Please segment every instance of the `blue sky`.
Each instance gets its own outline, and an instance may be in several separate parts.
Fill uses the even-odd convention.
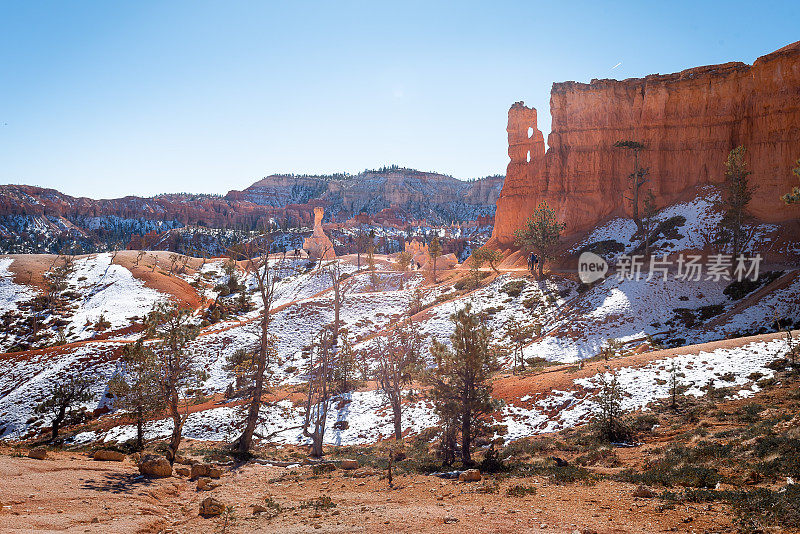
[[[67,193],[98,198],[183,191],[224,193],[276,172],[315,173],[362,170],[392,163],[448,173],[463,179],[504,172],[507,163],[505,126],[508,107],[519,99],[539,109],[540,129],[549,131],[549,90],[554,81],[636,77],[656,72],[668,73],[699,65],[735,61],[748,61],[799,39],[800,2],[535,2],[346,2],[152,2],[2,1],[0,12],[0,183],[23,183],[57,188]]]

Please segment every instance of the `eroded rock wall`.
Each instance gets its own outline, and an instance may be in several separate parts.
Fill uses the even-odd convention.
[[[743,144],[747,149],[753,184],[758,186],[751,205],[752,214],[765,221],[776,222],[800,217],[800,206],[786,207],[778,198],[795,184],[791,170],[800,155],[800,41],[756,60],[752,66],[736,63],[693,68],[679,73],[624,80],[594,80],[590,83],[567,82],[554,84],[551,93],[552,129],[545,154],[542,136],[536,125],[536,111],[519,102],[510,107],[508,119],[509,162],[505,184],[498,200],[493,240],[503,246],[513,245],[513,231],[519,228],[540,201],[548,201],[567,225],[566,234],[582,232],[611,216],[631,214],[627,177],[632,169],[632,155],[612,145],[619,140],[636,140],[648,147],[641,155],[641,165],[649,169],[649,182],[643,188],[653,190],[659,207],[675,201],[694,186],[724,181],[724,162],[730,149]]]

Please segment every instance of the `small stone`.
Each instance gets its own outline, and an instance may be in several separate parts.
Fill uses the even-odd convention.
[[[196,463],[191,466],[191,478],[194,479],[201,477],[208,477],[217,479],[221,477],[222,473],[222,470],[216,466],[211,464],[204,464]]]
[[[633,497],[642,498],[654,498],[655,496],[654,492],[644,485],[640,485],[635,489],[633,493]]]
[[[122,462],[125,458],[125,454],[117,451],[105,449],[99,449],[94,452],[92,458],[97,461],[115,461]]]
[[[478,469],[470,469],[460,473],[458,479],[461,482],[476,482],[481,480],[481,475]]]
[[[191,473],[191,470],[187,467],[178,467],[176,468],[175,469],[175,473],[180,476],[185,477],[190,477]]]
[[[351,459],[345,459],[341,461],[341,468],[345,470],[353,470],[358,469],[360,465],[359,464],[357,460]]]
[[[216,488],[220,486],[220,483],[215,483],[208,477],[202,477],[197,480],[197,491],[209,491]]]
[[[263,513],[265,513],[268,511],[266,507],[259,504],[253,504],[255,505],[251,505],[253,510],[252,509],[252,514],[255,515]]]
[[[47,450],[42,447],[36,447],[38,448],[31,449],[28,454],[28,457],[34,459],[42,460],[47,458]]]

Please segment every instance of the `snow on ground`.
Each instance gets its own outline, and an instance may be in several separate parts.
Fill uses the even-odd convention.
[[[651,362],[642,368],[622,368],[616,372],[619,385],[625,393],[622,405],[625,410],[645,409],[650,402],[669,397],[669,381],[672,365],[676,367],[680,384],[689,387],[685,394],[699,397],[707,394],[704,389],[712,379],[714,388],[733,387],[737,390],[730,397],[747,397],[760,390],[749,376],[773,377],[775,372],[765,366],[785,353],[788,347],[785,340],[778,339],[766,342],[756,342],[737,348],[716,350],[695,355],[687,354]],[[600,375],[574,380],[576,388],[570,391],[554,391],[537,401],[513,403],[504,407],[501,422],[508,425],[508,434],[504,437],[511,440],[539,433],[556,431],[590,421],[597,408],[594,392],[600,388]]]
[[[152,308],[155,303],[167,297],[163,294],[147,287],[126,268],[111,262],[111,253],[104,253],[75,261],[75,270],[68,281],[72,289],[83,296],[69,322],[67,330],[72,329],[77,339],[85,339],[93,337],[96,333],[92,327],[102,317],[111,324],[110,329],[114,330],[128,326],[132,317],[144,317]]]
[[[569,312],[553,319],[546,329],[547,335],[527,346],[524,351],[525,358],[540,357],[551,361],[572,362],[597,355],[610,338],[620,341],[644,340],[648,334],[653,335],[666,332],[669,328],[665,323],[674,317],[676,307],[694,309],[704,305],[717,304],[733,305],[722,292],[728,282],[669,280],[666,284],[660,276],[649,280],[619,280],[615,275],[604,280],[573,301]],[[686,333],[679,328],[680,335],[686,338]],[[703,336],[703,341],[709,340],[709,336]]]
[[[27,300],[35,296],[35,291],[28,286],[17,284],[13,281],[13,273],[8,269],[14,260],[11,258],[0,258],[0,316],[9,311],[17,309],[17,303]]]
[[[698,189],[698,196],[690,201],[671,205],[658,212],[654,218],[655,224],[661,223],[675,217],[685,217],[685,224],[675,227],[680,238],[672,239],[661,236],[655,244],[664,252],[670,253],[686,250],[702,250],[708,238],[717,228],[722,218],[722,212],[716,207],[721,199],[721,194],[715,186],[703,186]],[[636,225],[632,219],[619,217],[610,220],[596,228],[582,240],[571,248],[570,252],[574,253],[586,246],[600,241],[611,240],[616,241],[624,246],[624,250],[615,254],[606,254],[606,259],[613,263],[621,254],[629,254],[641,243],[639,238],[633,239],[636,232]],[[762,224],[754,227],[752,243],[762,247],[774,240],[774,234],[778,229],[775,225]]]
[[[487,316],[487,326],[495,332],[497,341],[502,341],[505,326],[511,318],[530,324],[538,321],[545,326],[550,317],[554,317],[575,295],[575,283],[562,280],[531,281],[512,277],[506,274],[498,277],[488,285],[465,296],[432,308],[428,313],[428,317],[420,321],[420,332],[427,337],[428,346],[435,339],[450,346],[450,337],[454,331],[454,324],[449,317],[467,305],[471,305],[473,312],[485,312]],[[524,286],[519,296],[513,297],[503,290],[507,283],[523,281]],[[524,307],[526,302],[534,302],[535,306],[528,308]]]
[[[794,271],[794,280],[785,287],[771,292],[762,297],[757,303],[745,308],[726,320],[720,325],[712,329],[704,336],[704,340],[716,339],[727,336],[727,334],[739,332],[755,332],[762,328],[773,325],[776,317],[782,317],[796,319],[800,314],[800,273]]]
[[[765,365],[786,353],[787,345],[783,339],[751,343],[741,347],[689,354],[654,361],[640,368],[622,368],[616,371],[618,382],[624,393],[623,406],[625,410],[646,410],[651,402],[668,397],[670,373],[674,364],[681,385],[688,387],[684,395],[699,397],[705,395],[710,381],[715,389],[732,387],[729,398],[747,397],[760,390],[754,382],[755,377],[771,378],[775,373]],[[600,386],[600,374],[590,377],[573,380],[574,387],[567,391],[555,390],[535,400],[527,395],[507,403],[496,418],[498,422],[507,426],[508,430],[504,437],[509,440],[560,430],[590,421],[597,408],[596,393]],[[325,443],[331,445],[350,445],[372,443],[392,435],[393,431],[391,412],[380,392],[371,390],[340,395],[331,402],[327,419]],[[221,406],[189,415],[184,430],[184,437],[201,440],[230,441],[239,433],[244,407]],[[262,408],[260,425],[257,432],[277,443],[307,444],[309,439],[302,435],[303,407],[284,400]],[[430,401],[419,399],[404,404],[403,429],[415,434],[438,424]],[[76,437],[76,442],[126,440],[135,436],[135,426],[122,424],[106,432],[84,432]],[[147,439],[168,436],[173,426],[168,418],[147,423],[145,430]],[[347,421],[347,429],[334,429],[334,423]]]
[[[90,410],[101,407],[105,402],[105,395],[108,383],[116,369],[115,349],[120,346],[115,343],[97,342],[72,348],[66,348],[53,352],[35,353],[27,357],[17,357],[3,361],[3,371],[0,375],[0,437],[12,437],[25,433],[30,426],[29,420],[35,417],[35,406],[46,398],[54,383],[70,376],[83,375],[92,379],[91,391],[95,400],[84,405]],[[49,426],[50,420],[42,421],[43,426]],[[26,387],[17,387],[23,383]]]
[[[331,401],[326,422],[325,443],[329,445],[351,445],[376,442],[394,435],[392,414],[381,393],[373,390],[340,395]],[[221,441],[232,441],[241,431],[241,422],[244,417],[244,407],[221,406],[207,411],[190,414],[185,422],[183,436],[191,439]],[[309,444],[311,440],[303,435],[302,428],[304,406],[294,406],[291,402],[284,400],[261,409],[261,423],[256,430],[258,434],[272,437],[271,441],[278,443]],[[429,401],[419,400],[404,405],[403,428],[415,434],[435,425],[437,421]],[[120,425],[106,432],[85,432],[75,437],[75,442],[106,441],[124,441],[135,437],[136,429],[134,425]],[[146,439],[168,437],[172,429],[172,420],[166,418],[148,422],[145,426]],[[333,428],[337,421],[348,421],[347,429]]]

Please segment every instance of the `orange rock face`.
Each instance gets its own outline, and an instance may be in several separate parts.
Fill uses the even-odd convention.
[[[745,145],[752,183],[758,187],[750,206],[752,214],[765,221],[778,222],[800,217],[800,206],[784,206],[779,197],[795,185],[791,170],[800,155],[800,41],[756,60],[752,66],[736,63],[694,68],[674,74],[624,80],[593,80],[588,84],[573,82],[555,83],[551,93],[552,131],[548,138],[549,149],[545,152],[542,135],[537,126],[536,110],[517,102],[509,109],[508,120],[509,163],[505,182],[498,202],[492,241],[499,246],[514,246],[513,232],[520,227],[539,202],[547,201],[567,225],[566,235],[581,232],[612,216],[631,216],[628,175],[632,170],[632,157],[627,151],[612,147],[619,140],[636,140],[647,146],[640,156],[640,165],[649,169],[649,181],[642,190],[652,189],[659,208],[675,201],[686,191],[699,185],[724,181],[724,163],[730,149]]]

